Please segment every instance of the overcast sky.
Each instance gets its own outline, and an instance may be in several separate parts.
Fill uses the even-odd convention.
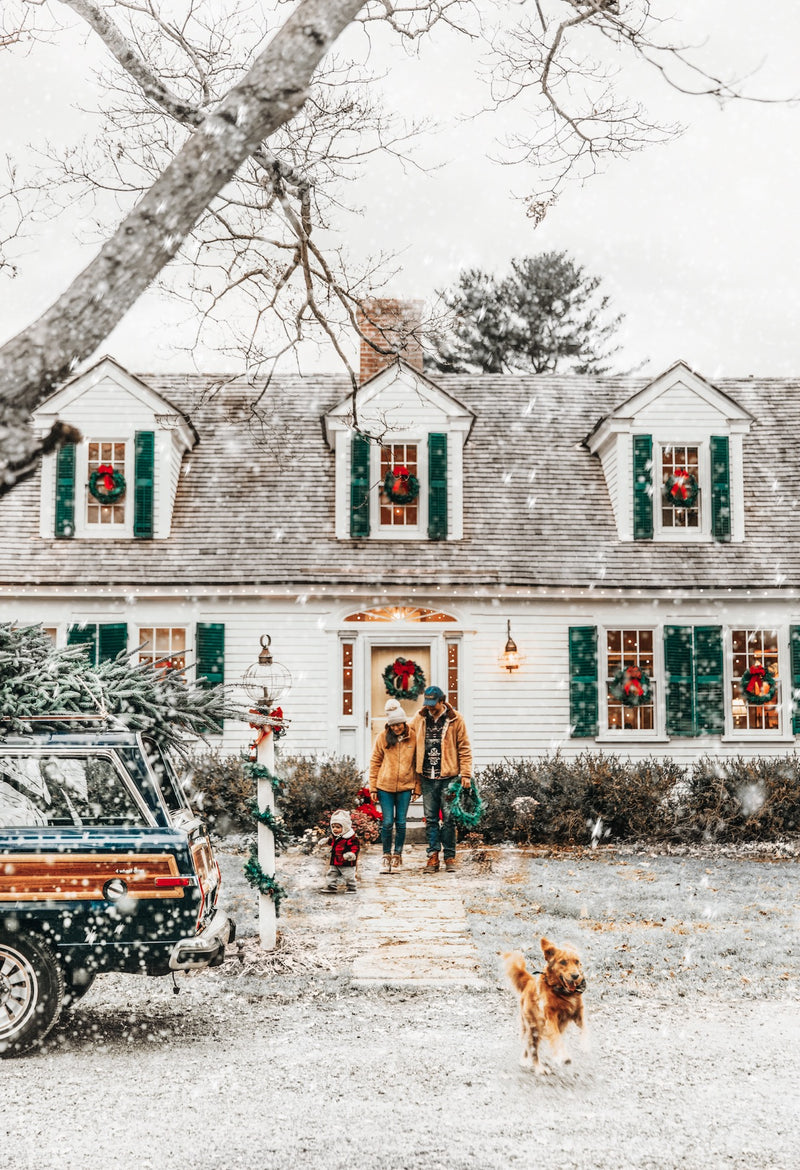
[[[453,281],[464,264],[504,271],[511,257],[549,249],[563,249],[601,278],[616,310],[625,315],[619,366],[656,372],[681,357],[709,378],[751,374],[800,376],[797,221],[798,214],[800,107],[690,100],[667,90],[655,77],[639,77],[639,93],[658,116],[687,125],[681,138],[610,166],[606,173],[568,191],[537,229],[525,215],[522,200],[530,175],[488,160],[496,151],[490,118],[459,120],[481,104],[473,79],[475,62],[449,37],[441,37],[418,61],[393,53],[386,85],[388,103],[410,113],[434,116],[443,127],[421,144],[420,161],[439,166],[426,173],[388,163],[374,164],[355,193],[363,214],[347,222],[348,246],[356,257],[393,248],[401,253],[400,270],[385,293],[426,299]],[[21,153],[47,136],[58,142],[74,139],[80,119],[72,106],[91,104],[90,66],[95,49],[73,32],[22,57],[4,55],[0,80],[0,118],[6,151]],[[708,33],[707,61],[742,73],[761,66],[749,88],[773,97],[800,92],[796,59],[800,38],[800,5],[784,0],[758,6],[739,0],[673,0],[672,10],[691,12],[690,38]],[[82,227],[67,215],[31,240],[16,281],[2,283],[2,340],[28,323],[87,261],[93,249],[76,243]],[[102,348],[133,369],[179,369],[188,363],[174,343],[188,336],[177,325],[184,313],[152,292],[135,307]],[[307,354],[309,367],[336,369],[334,356]],[[218,367],[214,354],[205,353],[197,364]]]

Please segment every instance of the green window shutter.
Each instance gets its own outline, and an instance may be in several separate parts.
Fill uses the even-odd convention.
[[[370,500],[369,496],[370,478],[370,441],[363,435],[357,432],[352,435],[351,448],[350,530],[350,536],[355,539],[366,538],[370,536]]]
[[[651,435],[633,435],[633,518],[634,540],[649,540],[653,538],[653,444]]]
[[[66,444],[58,449],[56,462],[55,538],[66,539],[74,536],[75,518],[75,444]]]
[[[69,625],[67,633],[67,645],[81,645],[85,647],[91,664],[97,666],[98,634],[98,628],[96,624],[91,623],[84,625]]]
[[[792,693],[792,724],[793,734],[800,734],[800,626],[791,626],[790,631]]]
[[[724,679],[722,626],[709,626],[694,628],[694,658],[696,715],[695,734],[724,734]]]
[[[696,723],[695,708],[694,648],[693,631],[691,627],[666,626],[664,632],[665,672],[666,678],[666,729],[668,734],[678,736],[694,736]]]
[[[597,652],[597,627],[569,627],[570,712],[571,738],[595,737],[598,733],[598,675]]]
[[[153,538],[154,515],[154,431],[137,431],[135,435],[134,464],[134,516],[133,531],[135,539]]]
[[[431,433],[428,436],[428,476],[429,480],[428,503],[428,536],[430,540],[447,540],[447,434]]]
[[[731,503],[729,441],[726,436],[710,436],[712,503],[712,533],[715,540],[722,542],[731,542]]]
[[[126,623],[108,623],[98,625],[98,662],[103,662],[113,660],[121,653],[127,651],[127,636],[128,632]]]
[[[209,687],[224,683],[225,635],[225,626],[221,623],[198,623],[196,629],[196,644],[197,678],[206,680],[204,684]]]

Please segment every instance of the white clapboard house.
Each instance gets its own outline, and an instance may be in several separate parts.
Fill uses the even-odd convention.
[[[354,394],[345,375],[283,376],[254,410],[255,390],[239,380],[131,372],[107,357],[60,388],[34,416],[44,430],[56,416],[78,427],[84,439],[52,456],[0,503],[1,619],[44,624],[59,644],[80,641],[96,659],[127,649],[233,684],[254,661],[264,633],[294,680],[282,705],[292,724],[285,750],[348,753],[364,766],[385,705],[385,668],[402,657],[444,688],[468,720],[478,765],[505,757],[591,749],[689,760],[701,753],[778,754],[793,750],[800,719],[800,383],[786,379],[726,379],[713,384],[680,361],[657,377],[425,375],[416,351],[373,372]],[[420,485],[413,502],[395,503],[384,492],[385,476],[403,467]],[[245,724],[225,727],[223,746],[236,750],[251,737]]]

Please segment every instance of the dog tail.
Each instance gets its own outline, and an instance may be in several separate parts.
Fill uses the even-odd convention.
[[[521,952],[512,952],[503,954],[505,965],[506,973],[517,992],[521,993],[532,980],[531,974],[527,971],[524,957]]]

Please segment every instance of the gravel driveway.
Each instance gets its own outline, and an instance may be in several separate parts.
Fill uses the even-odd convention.
[[[470,1170],[544,1165],[602,1170],[613,1168],[800,1167],[800,1000],[796,948],[800,886],[796,861],[777,859],[559,855],[546,858],[496,850],[493,858],[463,868],[457,880],[481,957],[484,983],[476,988],[355,988],[350,976],[350,943],[359,926],[358,898],[344,899],[331,910],[330,930],[303,930],[318,909],[316,862],[296,853],[281,859],[281,872],[294,891],[287,907],[283,950],[265,962],[246,940],[241,962],[182,980],[176,997],[169,981],[106,975],[59,1025],[45,1053],[0,1063],[1,1163],[10,1169],[209,1167],[388,1168]],[[575,937],[588,960],[591,1050],[583,1053],[575,1036],[571,1066],[538,1080],[519,1068],[515,1004],[497,974],[496,946],[534,940],[545,927],[558,941]],[[692,905],[697,891],[721,890],[725,894],[708,930],[700,920],[652,918],[661,888],[678,885]],[[667,949],[666,933],[680,942],[683,968],[655,978],[652,953],[633,979],[645,922]],[[228,893],[246,930],[254,923],[237,876],[240,859],[227,857]],[[605,920],[593,908],[612,897],[616,882],[648,911],[637,919],[621,905]],[[693,968],[682,933],[691,928],[714,946]],[[578,891],[574,909],[555,910],[551,889]],[[775,887],[774,907],[762,894]]]

